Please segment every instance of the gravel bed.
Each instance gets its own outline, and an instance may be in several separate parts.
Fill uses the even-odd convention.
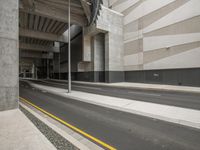
[[[32,114],[22,107],[20,105],[20,109],[29,119],[40,131],[42,133],[43,133],[48,140],[59,150],[79,150],[78,148],[73,145],[63,137],[48,126],[47,125],[37,118]]]

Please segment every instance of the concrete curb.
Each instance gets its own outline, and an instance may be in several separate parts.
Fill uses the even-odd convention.
[[[86,102],[92,104],[102,106],[104,107],[113,109],[121,111],[130,113],[144,116],[149,117],[154,119],[158,119],[160,120],[169,122],[178,124],[191,127],[195,128],[200,129],[200,123],[188,122],[190,121],[185,120],[175,119],[167,117],[162,116],[160,115],[156,115],[152,114],[139,111],[135,110],[132,110],[127,108],[114,106],[106,104],[99,103],[84,99],[79,98],[74,96],[70,96],[68,95],[65,97],[70,98],[76,100],[83,101],[81,102]]]
[[[77,140],[75,138],[68,134],[64,131],[56,126],[50,122],[45,118],[41,116],[32,110],[22,103],[20,101],[20,105],[25,109],[35,116],[37,118],[43,122],[48,126],[51,128],[56,132],[62,136],[75,146],[81,150],[90,150],[90,149]]]
[[[153,87],[149,87],[153,85],[151,84],[144,84],[146,85],[142,87],[136,86],[135,87],[127,85],[121,85],[114,83],[98,83],[92,82],[76,81],[72,81],[72,83],[76,83],[88,85],[94,85],[102,87],[104,86],[118,88],[128,89],[139,90],[157,91],[174,92],[187,93],[191,93],[200,94],[200,87],[195,87],[183,86],[167,85],[158,85],[154,84],[153,86],[158,86],[158,88]],[[61,81],[67,83],[67,81],[66,80],[62,80],[50,79],[53,81],[59,81],[57,82]],[[173,88],[166,88],[166,86],[169,86]],[[150,85],[147,87],[145,86]],[[175,88],[177,89],[172,89]],[[136,84],[138,84],[137,82]]]

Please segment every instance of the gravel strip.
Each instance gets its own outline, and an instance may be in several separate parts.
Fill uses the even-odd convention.
[[[45,136],[58,150],[80,150],[77,148],[68,141],[63,137],[48,126],[40,120],[37,118],[32,114],[22,107],[20,105],[20,109],[30,120]]]

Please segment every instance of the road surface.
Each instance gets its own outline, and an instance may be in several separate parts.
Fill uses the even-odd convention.
[[[199,150],[200,146],[200,130],[188,127],[166,122],[142,116],[131,114],[86,103],[66,98],[36,89],[32,87],[26,82],[20,81],[20,96],[28,100],[32,103],[51,113],[65,121],[71,124],[89,134],[114,147],[120,150]]]
[[[195,109],[200,110],[200,94],[188,93],[175,92],[157,91],[141,90],[137,90],[113,87],[109,87],[96,85],[88,85],[76,83],[72,83],[72,90],[74,90],[91,93],[103,95],[129,99],[142,101],[155,103],[168,105],[181,107]],[[47,81],[36,80],[32,80],[32,82],[43,85],[62,88],[67,89],[67,85],[66,83],[62,83],[58,81],[47,80]]]

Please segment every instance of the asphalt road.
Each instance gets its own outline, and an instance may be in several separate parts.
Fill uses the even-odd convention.
[[[129,89],[113,87],[109,87],[96,85],[88,85],[76,83],[72,83],[72,90],[74,90],[91,93],[103,95],[129,99],[142,101],[155,103],[168,105],[181,107],[195,109],[200,110],[200,94],[188,93],[164,91],[155,91],[134,89]],[[67,89],[67,85],[68,84],[57,81],[47,80],[49,81],[32,80],[32,82],[39,84],[55,87],[63,88]]]
[[[48,92],[44,92],[38,89],[32,88],[27,82],[20,81],[20,96],[27,99],[34,104],[53,114],[75,126],[95,137],[111,145],[120,150],[199,150],[200,146],[200,130],[175,124],[149,118],[141,116],[118,111],[82,102],[58,96]]]

